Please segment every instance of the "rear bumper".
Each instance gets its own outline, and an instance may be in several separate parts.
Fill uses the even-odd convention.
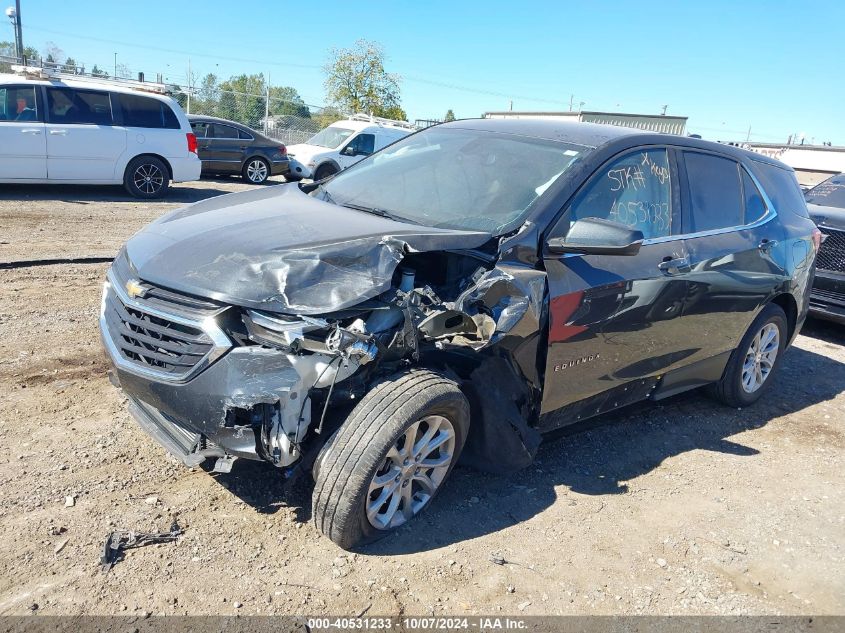
[[[175,182],[182,182],[199,180],[202,167],[202,163],[196,154],[191,153],[189,156],[176,158],[172,157],[168,158],[172,172],[172,180]]]
[[[290,171],[290,161],[286,159],[285,160],[275,161],[271,161],[271,175],[275,176],[278,175],[287,175]]]
[[[813,316],[845,324],[845,274],[817,269],[814,284],[811,292],[809,312]]]

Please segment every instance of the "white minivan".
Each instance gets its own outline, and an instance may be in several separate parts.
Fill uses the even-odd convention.
[[[319,180],[326,178],[358,162],[367,156],[408,135],[416,130],[413,125],[403,122],[362,115],[356,115],[351,118],[333,123],[319,132],[305,143],[288,146],[288,156],[296,161],[291,168],[291,176]]]
[[[131,195],[142,198],[160,198],[167,190],[170,182],[192,181],[200,178],[201,162],[197,155],[197,142],[187,118],[177,103],[170,97],[101,80],[38,78],[22,75],[0,74],[0,183],[122,184]]]

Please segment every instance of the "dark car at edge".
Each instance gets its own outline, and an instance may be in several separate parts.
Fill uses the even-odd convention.
[[[824,237],[816,262],[816,273],[811,297],[810,312],[815,316],[845,325],[845,172],[831,177],[809,190],[805,195],[811,217],[817,224]]]
[[[202,176],[227,175],[241,175],[244,180],[253,184],[263,184],[270,176],[287,175],[290,170],[290,162],[285,145],[279,141],[268,137],[242,124],[219,118],[195,115],[187,115],[192,129],[197,138],[198,155],[202,163]]]
[[[642,400],[659,400],[700,386],[729,407],[747,407],[764,395],[787,349],[805,321],[819,236],[792,170],[777,161],[736,148],[694,139],[601,125],[547,121],[467,120],[435,126],[408,136],[324,182],[257,189],[200,202],[164,215],[130,239],[108,270],[99,326],[113,366],[110,376],[129,398],[131,412],[142,428],[190,467],[211,458],[217,471],[227,472],[238,458],[265,461],[290,478],[305,472],[314,476],[313,518],[321,531],[345,549],[388,535],[428,506],[458,461],[494,473],[510,473],[531,464],[544,434]]]

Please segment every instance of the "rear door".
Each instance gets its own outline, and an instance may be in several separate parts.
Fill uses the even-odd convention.
[[[43,108],[39,107],[38,91],[40,87],[21,85],[8,85],[0,87],[0,179],[47,179],[46,141],[45,128],[43,121]]]
[[[50,180],[89,181],[113,181],[123,175],[116,175],[116,166],[126,149],[126,128],[115,124],[112,97],[108,91],[51,86],[46,88],[47,114],[46,130],[47,134],[47,170]]]
[[[205,144],[208,158],[208,169],[220,173],[240,173],[241,167],[244,160],[249,141],[241,139],[237,128],[217,122],[209,123],[208,136],[205,140]]]
[[[674,152],[670,148],[653,146],[627,151],[608,162],[583,185],[548,237],[564,237],[573,221],[589,216],[614,221],[643,232],[645,240],[636,256],[582,255],[557,255],[546,252],[544,258],[549,288],[549,341],[542,408],[544,426],[547,430],[622,406],[647,396],[664,373],[683,365],[700,350],[701,344],[686,326],[683,308],[689,292],[687,247],[683,238]]]
[[[761,188],[754,178],[741,164],[726,156],[698,150],[683,150],[680,162],[684,187],[683,203],[686,238],[689,251],[691,293],[686,310],[695,324],[697,334],[713,355],[727,353],[736,346],[760,308],[789,277],[782,264],[792,257],[792,245],[786,242],[782,226],[761,193]]]
[[[211,127],[211,123],[204,121],[191,121],[191,128],[197,139],[197,154],[202,163],[202,172],[205,173],[209,171],[210,165],[209,161],[210,159],[209,153],[210,147],[207,142],[207,138]]]

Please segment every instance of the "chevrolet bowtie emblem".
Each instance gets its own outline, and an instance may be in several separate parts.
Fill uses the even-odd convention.
[[[125,284],[125,288],[128,294],[131,298],[142,297],[146,294],[146,289],[141,285],[140,281],[133,279],[129,279]]]

